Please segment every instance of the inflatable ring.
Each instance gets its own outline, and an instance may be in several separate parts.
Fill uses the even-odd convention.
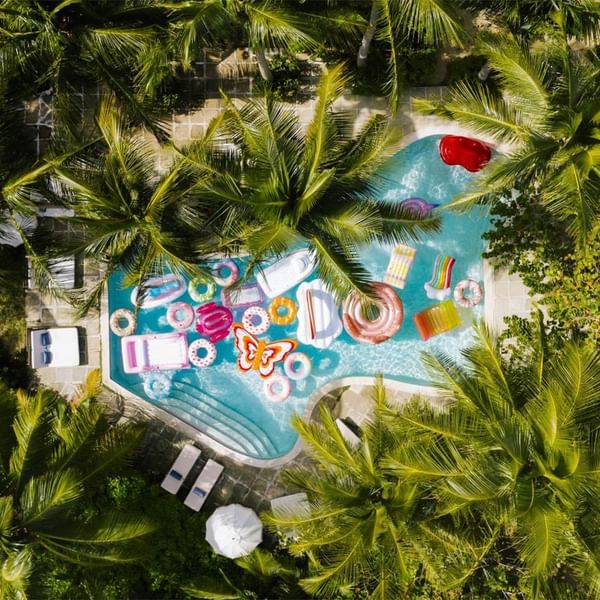
[[[264,381],[264,393],[271,402],[281,402],[287,399],[291,392],[291,387],[290,380],[284,376],[279,374],[275,374]]]
[[[294,352],[287,356],[284,362],[284,369],[286,376],[290,379],[295,381],[305,379],[310,373],[312,368],[312,364],[309,357],[304,352]]]
[[[377,304],[380,313],[375,319],[371,320],[363,313],[360,296],[356,292],[352,292],[344,301],[342,318],[344,327],[349,335],[358,341],[376,345],[387,340],[397,333],[403,323],[403,306],[401,300],[391,286],[381,282],[373,283],[373,288],[378,299]]]
[[[242,323],[245,329],[250,333],[254,335],[259,335],[265,333],[268,329],[270,327],[271,321],[267,312],[261,306],[253,306],[244,311],[242,319]],[[259,323],[255,323],[254,318],[260,319]]]
[[[204,368],[210,366],[215,360],[217,356],[217,351],[215,345],[207,339],[198,339],[191,343],[188,349],[188,358],[193,365],[200,368]],[[206,350],[206,354],[203,358],[198,354],[201,349]]]
[[[459,282],[454,289],[454,300],[461,306],[467,308],[472,308],[481,302],[483,294],[481,287],[478,282],[471,279],[466,279]],[[470,297],[465,297],[465,290],[469,290],[471,293]]]
[[[137,323],[134,313],[128,309],[122,308],[114,311],[111,315],[109,324],[112,332],[119,337],[129,336],[134,333]],[[126,321],[126,325],[121,325],[122,321]]]
[[[223,287],[227,287],[236,282],[239,277],[239,268],[232,260],[228,259],[217,263],[213,269],[213,278],[217,284]],[[222,275],[221,271],[229,271],[229,275]]]
[[[291,324],[295,320],[298,309],[296,303],[291,298],[283,296],[278,296],[270,303],[268,311],[271,320],[274,324],[283,326]],[[285,309],[282,315],[280,309]]]
[[[196,276],[188,283],[188,294],[195,302],[204,303],[213,298],[216,290],[216,284],[207,276]],[[198,288],[203,285],[206,289],[202,293]]]
[[[184,330],[188,328],[193,324],[194,318],[194,311],[191,305],[184,302],[178,302],[173,304],[172,304],[167,308],[166,317],[168,324],[175,329]]]
[[[145,379],[143,385],[145,394],[150,398],[154,400],[158,400],[164,398],[169,394],[171,386],[171,382],[168,376],[163,373],[153,373]]]

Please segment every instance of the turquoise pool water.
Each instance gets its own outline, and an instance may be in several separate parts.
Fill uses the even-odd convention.
[[[156,400],[149,399],[144,391],[144,376],[123,373],[119,338],[110,332],[110,370],[112,379],[121,386],[181,419],[225,446],[253,459],[270,459],[283,456],[293,448],[298,437],[288,423],[293,412],[303,414],[311,394],[326,383],[348,376],[372,376],[379,371],[389,378],[410,383],[427,384],[429,379],[420,359],[422,351],[438,349],[456,357],[472,341],[471,320],[483,313],[483,303],[473,309],[459,309],[463,325],[457,329],[422,342],[411,319],[413,314],[435,303],[426,296],[422,285],[431,278],[434,259],[438,253],[454,256],[456,261],[452,275],[453,286],[461,279],[468,278],[483,282],[481,255],[485,245],[481,238],[488,225],[488,219],[478,208],[466,215],[443,214],[442,231],[415,245],[417,252],[405,290],[397,290],[404,304],[404,321],[400,330],[393,338],[379,345],[368,345],[356,342],[344,331],[326,350],[300,344],[298,349],[311,357],[314,366],[309,377],[293,384],[291,396],[283,403],[273,403],[264,397],[263,382],[256,372],[245,373],[237,369],[233,335],[217,343],[218,356],[212,366],[202,369],[194,368],[165,372],[171,382],[169,396]],[[420,197],[431,203],[446,204],[468,185],[473,175],[460,167],[447,167],[438,156],[438,143],[441,136],[431,136],[414,142],[391,158],[384,170],[388,182],[380,191],[380,197],[399,202],[408,197]],[[148,310],[140,310],[136,334],[170,332],[164,305]],[[382,280],[389,260],[390,247],[372,245],[364,248],[363,261],[376,280]],[[119,308],[133,308],[130,299],[131,290],[122,288],[122,274],[116,274],[109,282],[109,312]],[[286,327],[272,325],[264,337],[270,340],[286,337],[296,338],[295,322]],[[200,337],[194,330],[188,330],[189,343]],[[177,300],[198,305],[186,294]],[[235,320],[240,322],[243,310],[233,312]],[[284,294],[295,299],[296,288]],[[276,372],[282,372],[282,364],[278,363]]]

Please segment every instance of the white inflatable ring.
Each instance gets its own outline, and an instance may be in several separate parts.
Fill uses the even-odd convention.
[[[192,307],[190,304],[183,302],[178,302],[168,306],[166,314],[166,318],[169,325],[175,329],[184,330],[188,328],[193,324],[194,318],[194,312]]]
[[[171,387],[171,382],[168,376],[163,373],[153,373],[146,378],[143,383],[144,391],[148,397],[154,400],[158,400],[167,396]]]
[[[471,279],[466,279],[459,282],[454,289],[454,300],[461,306],[468,308],[472,308],[481,302],[483,294],[481,287],[478,282]],[[465,290],[469,290],[471,293],[470,297],[465,297]]]
[[[213,343],[206,339],[198,339],[191,343],[188,349],[188,358],[193,365],[199,368],[204,368],[210,366],[215,360],[217,356],[217,352],[216,347]],[[203,358],[198,354],[201,349],[206,350],[206,354]]]
[[[294,352],[287,356],[284,362],[284,371],[288,378],[295,381],[305,379],[311,373],[312,365],[310,358],[304,352]]]
[[[269,315],[261,306],[253,306],[244,311],[242,319],[242,323],[245,329],[250,333],[254,335],[259,335],[264,333],[269,329],[271,322]],[[257,323],[255,323],[254,318],[258,318],[261,320]]]
[[[219,262],[213,267],[213,278],[217,284],[223,287],[227,287],[236,282],[239,277],[239,267],[231,260],[227,259]],[[220,275],[222,270],[228,270],[229,274],[224,276]]]
[[[122,308],[114,311],[111,315],[109,324],[112,332],[119,337],[129,336],[133,334],[135,330],[137,322],[134,313],[128,309]],[[126,322],[126,326],[121,324],[122,320]]]
[[[279,374],[275,374],[264,381],[264,393],[271,402],[281,402],[287,399],[291,392],[291,387],[290,380],[284,376]]]

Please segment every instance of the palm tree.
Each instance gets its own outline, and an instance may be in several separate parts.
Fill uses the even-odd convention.
[[[476,202],[495,202],[511,188],[516,188],[539,200],[555,216],[564,222],[569,233],[582,249],[600,213],[600,173],[599,142],[597,134],[600,104],[600,81],[597,75],[599,66],[598,60],[570,51],[565,35],[559,42],[546,45],[538,51],[535,47],[527,47],[509,35],[486,36],[482,42],[499,85],[495,88],[479,82],[461,82],[450,88],[444,101],[415,100],[415,107],[421,112],[435,115],[458,122],[477,133],[492,137],[510,147],[487,168],[478,185],[455,200],[454,207],[468,206]]]
[[[247,275],[265,258],[281,254],[300,243],[307,243],[315,250],[318,271],[340,298],[355,290],[368,295],[370,291],[370,276],[360,262],[360,246],[375,241],[395,242],[416,239],[421,232],[435,231],[439,225],[436,217],[419,220],[411,211],[376,198],[377,186],[381,180],[375,171],[397,149],[396,138],[382,115],[371,117],[356,135],[352,134],[353,119],[347,114],[332,112],[331,107],[348,82],[339,65],[323,75],[319,86],[316,111],[305,132],[300,129],[297,115],[291,109],[273,101],[271,96],[248,101],[240,109],[230,101],[225,113],[214,122],[209,135],[180,152],[196,172],[195,195],[202,210],[212,209],[219,237],[215,238],[216,248],[228,246],[247,250],[253,258]]]
[[[186,57],[191,41],[179,48],[181,29],[169,20],[174,5],[164,2],[148,2],[144,0],[77,0],[58,2],[51,0],[0,0],[0,25],[3,35],[0,45],[0,75],[5,79],[30,81],[33,92],[48,87],[52,88],[55,113],[68,122],[76,122],[81,119],[82,104],[80,98],[83,84],[99,85],[117,96],[132,118],[149,126],[154,126],[152,98],[158,87],[173,71],[173,63],[179,56]],[[202,30],[200,19],[194,32],[194,43],[199,44],[209,38],[207,30]]]
[[[399,598],[418,574],[439,583],[455,561],[477,561],[478,553],[465,537],[454,536],[444,523],[432,523],[435,506],[430,497],[432,491],[427,480],[415,478],[400,478],[385,466],[389,456],[401,441],[395,433],[396,410],[388,404],[382,378],[378,378],[373,390],[373,419],[363,427],[360,445],[353,447],[345,441],[328,409],[321,405],[320,421],[304,422],[298,415],[292,420],[314,462],[310,467],[288,469],[282,473],[283,482],[307,493],[310,509],[306,512],[265,515],[267,522],[281,530],[295,532],[288,548],[293,555],[308,555],[314,574],[301,580],[303,588],[316,597],[330,597],[342,588],[347,589],[365,580],[374,580],[368,597],[384,599]]]
[[[363,35],[357,57],[357,66],[362,69],[366,68],[368,55],[372,41],[375,37],[385,43],[388,48],[388,77],[385,87],[391,103],[392,111],[396,113],[400,100],[400,84],[402,76],[399,54],[400,47],[407,42],[418,42],[432,45],[451,44],[461,46],[466,36],[451,4],[445,0],[372,0],[369,20]]]
[[[62,202],[74,208],[76,214],[70,221],[80,232],[80,236],[74,235],[66,243],[71,252],[101,264],[101,280],[78,301],[83,314],[97,303],[111,275],[118,270],[125,271],[125,286],[140,285],[150,276],[173,270],[197,274],[206,251],[201,241],[210,235],[200,212],[190,210],[189,201],[190,181],[185,161],[176,162],[165,175],[159,176],[156,170],[156,152],[150,143],[139,132],[135,134],[127,127],[114,99],[106,98],[101,106],[96,120],[100,134],[100,142],[92,147],[90,152],[80,153],[54,168],[48,185]]]
[[[600,419],[600,354],[593,347],[570,343],[552,356],[548,356],[541,315],[538,334],[524,363],[515,368],[503,360],[500,345],[483,324],[477,330],[477,344],[464,352],[465,362],[457,362],[442,354],[426,357],[436,386],[448,404],[443,412],[414,402],[399,414],[395,425],[404,433],[404,443],[392,449],[383,466],[407,481],[436,480],[437,516],[451,515],[458,527],[467,529],[480,522],[489,523],[488,546],[503,536],[510,538],[525,568],[524,583],[529,582],[532,597],[569,597],[569,585],[577,581],[590,597],[600,597],[600,549],[598,538],[600,444],[598,438]]]
[[[32,571],[33,556],[39,552],[49,552],[66,561],[97,566],[134,561],[142,554],[139,542],[154,529],[142,516],[108,512],[90,521],[81,510],[82,499],[91,493],[94,485],[123,464],[139,443],[143,431],[136,424],[110,426],[102,408],[93,400],[101,388],[99,372],[93,372],[72,402],[68,403],[54,392],[41,388],[35,393],[29,395],[22,391],[14,393],[2,388],[0,394],[0,598],[22,598]]]

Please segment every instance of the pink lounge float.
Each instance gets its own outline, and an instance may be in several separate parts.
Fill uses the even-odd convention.
[[[184,278],[182,276],[174,274],[170,274],[162,276],[151,278],[145,281],[143,285],[132,290],[130,298],[131,302],[134,306],[138,304],[140,309],[151,309],[168,303],[177,299],[186,292],[187,288]]]
[[[187,335],[182,332],[172,332],[174,333],[146,334],[121,337],[121,348],[123,368],[124,372],[129,374],[160,370],[175,370],[189,367]]]
[[[459,165],[471,172],[477,172],[484,168],[491,159],[491,151],[490,147],[478,140],[461,136],[447,135],[441,139],[439,148],[440,156],[444,163],[452,166]]]
[[[375,282],[373,287],[377,296],[377,306],[380,314],[373,320],[368,319],[363,310],[360,297],[356,292],[352,292],[345,300],[343,306],[342,318],[345,329],[350,336],[358,341],[370,344],[379,344],[393,337],[401,327],[403,320],[403,306],[401,300],[391,286],[381,282]]]

